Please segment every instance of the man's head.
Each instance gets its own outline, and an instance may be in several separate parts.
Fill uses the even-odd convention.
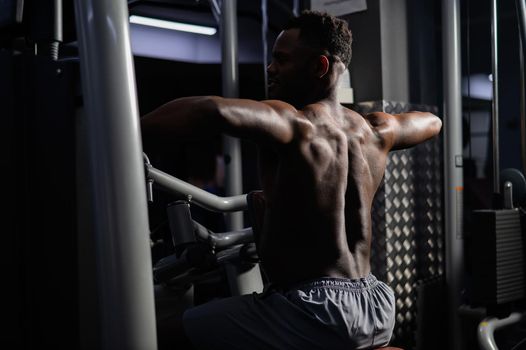
[[[347,26],[347,22],[324,13],[309,11],[304,11],[300,16],[291,18],[278,37],[275,43],[272,54],[273,58],[271,63],[267,68],[269,76],[269,94],[271,98],[281,99],[296,105],[315,102],[310,99],[323,98],[323,94],[328,93],[335,88],[339,76],[349,64],[351,57],[351,51],[352,35]]]

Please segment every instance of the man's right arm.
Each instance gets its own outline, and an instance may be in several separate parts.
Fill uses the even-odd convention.
[[[144,140],[151,144],[160,145],[166,145],[177,140],[198,139],[204,139],[212,135],[223,133],[265,144],[285,144],[291,141],[294,136],[294,125],[295,117],[299,112],[292,106],[279,101],[267,101],[261,102],[244,99],[231,99],[214,96],[204,96],[202,97],[185,97],[174,100],[160,107],[141,118],[141,127]]]
[[[381,112],[377,112],[364,116],[379,137],[385,150],[396,150],[411,147],[423,142],[435,136],[440,132],[442,125],[441,120],[436,116],[427,112],[409,112],[393,115]]]

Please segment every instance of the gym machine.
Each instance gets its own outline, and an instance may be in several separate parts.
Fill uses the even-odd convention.
[[[498,350],[494,337],[494,331],[519,322],[524,319],[524,312],[517,311],[521,302],[526,296],[524,246],[524,220],[526,204],[526,181],[522,171],[515,169],[500,170],[499,153],[499,119],[498,30],[498,13],[497,0],[491,2],[492,62],[492,82],[493,94],[492,105],[493,197],[493,209],[474,210],[472,214],[473,228],[473,239],[471,244],[472,284],[471,302],[476,305],[483,305],[486,310],[486,316],[478,325],[478,341],[482,350]],[[526,166],[525,150],[524,146],[526,142],[525,118],[524,61],[526,1],[516,0],[517,16],[520,30],[521,82],[521,155],[524,170]]]
[[[170,203],[167,208],[167,213],[169,225],[175,252],[159,260],[153,268],[154,281],[159,284],[163,283],[185,285],[199,279],[209,278],[210,274],[204,273],[220,266],[226,267],[223,271],[228,273],[227,266],[232,266],[239,271],[252,269],[254,264],[258,262],[252,227],[216,234],[192,219],[190,211],[190,204],[194,204],[210,211],[226,213],[247,210],[253,205],[249,205],[258,192],[253,192],[247,195],[241,195],[226,197],[219,197],[168,174],[152,166],[147,156],[144,155],[147,184],[147,196],[149,201],[153,201],[153,188],[154,184],[160,189],[182,199]],[[260,289],[261,278],[257,278],[244,285],[244,289],[255,291]],[[239,289],[235,282],[230,281],[230,295],[239,295]]]

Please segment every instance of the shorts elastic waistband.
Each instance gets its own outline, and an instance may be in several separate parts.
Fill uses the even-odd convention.
[[[328,277],[323,277],[316,279],[305,281],[287,289],[297,289],[299,290],[317,288],[332,288],[353,289],[357,289],[372,288],[376,286],[378,282],[377,278],[373,274],[369,273],[366,277],[355,279],[351,279]]]

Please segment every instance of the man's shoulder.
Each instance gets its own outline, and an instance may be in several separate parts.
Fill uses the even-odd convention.
[[[352,118],[357,121],[363,121],[365,120],[363,115],[350,108],[346,106],[342,105],[342,109],[347,117]]]
[[[288,111],[297,112],[299,111],[292,105],[284,101],[280,100],[264,100],[260,102],[263,103],[269,106],[278,111],[282,111],[284,112]]]

